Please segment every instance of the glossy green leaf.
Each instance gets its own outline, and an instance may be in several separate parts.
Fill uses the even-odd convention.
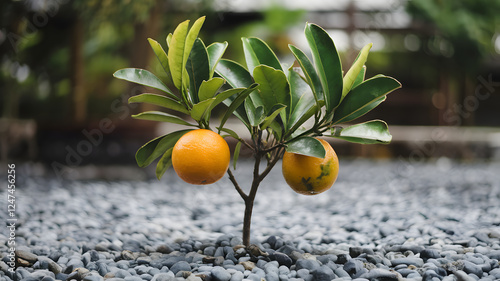
[[[310,47],[319,77],[323,88],[325,101],[327,112],[333,112],[333,109],[337,107],[341,99],[343,86],[342,68],[341,61],[333,41],[326,31],[317,25],[313,24],[307,24],[305,31],[306,38]]]
[[[366,66],[363,66],[361,70],[358,74],[358,75],[355,80],[353,84],[352,88],[354,88],[363,82],[365,78],[366,72]]]
[[[280,123],[275,120],[274,120],[269,124],[269,128],[271,129],[275,139],[278,140],[282,140],[283,128]]]
[[[234,61],[225,59],[221,59],[216,66],[216,71],[218,75],[225,79],[228,83],[230,85],[234,88],[246,88],[254,83],[253,79],[250,73],[241,65]]]
[[[155,121],[166,122],[183,125],[192,126],[196,126],[192,124],[191,124],[184,120],[178,117],[164,112],[156,111],[145,111],[147,112],[140,113],[136,115],[132,115],[133,118],[143,120]]]
[[[296,107],[301,97],[307,94],[312,96],[311,89],[308,85],[297,72],[290,68],[289,71],[288,78],[290,86],[290,104],[284,104],[287,105],[286,113],[286,117],[282,117],[285,127],[287,127],[287,124],[291,116],[293,111]]]
[[[347,127],[337,131],[333,137],[351,142],[363,144],[388,144],[393,139],[388,129],[388,125],[384,121],[380,120],[367,121],[369,122],[362,123]]]
[[[181,89],[182,85],[182,81],[183,71],[185,65],[184,60],[184,54],[186,42],[186,37],[188,33],[189,27],[189,20],[186,20],[178,25],[174,31],[169,44],[168,57],[169,65],[172,78],[174,84],[177,89]]]
[[[191,52],[193,46],[198,37],[200,31],[202,27],[206,17],[202,16],[195,21],[187,34],[187,36],[185,42],[183,58],[183,68],[185,67],[186,63]]]
[[[289,130],[295,127],[295,129],[297,128],[314,114],[317,111],[312,108],[317,109],[317,105],[312,95],[306,93],[302,95],[297,104],[291,114],[287,124],[288,124],[287,129]],[[308,115],[311,113],[312,111],[312,115]]]
[[[265,114],[265,110],[263,106],[259,106],[255,107],[250,99],[246,99],[244,103],[244,105],[248,119],[249,119],[250,125],[255,127],[259,125],[264,119],[266,117]]]
[[[203,119],[208,112],[209,109],[212,104],[215,100],[215,96],[214,98],[207,99],[198,103],[194,105],[190,111],[191,116],[194,120],[199,121]]]
[[[244,114],[237,113],[234,111],[242,105],[245,100],[250,94],[253,90],[254,91],[258,84],[252,84],[252,85],[243,91],[240,94],[239,93],[235,99],[231,100],[225,113],[221,120],[220,126],[218,127],[222,128],[229,117],[234,113],[247,127],[249,126],[249,122],[248,117],[247,117],[245,112],[242,113]],[[244,107],[243,110],[244,112]]]
[[[199,91],[201,84],[205,81],[209,80],[210,75],[209,60],[207,51],[203,42],[201,39],[197,39],[194,43],[190,54],[186,64],[186,70],[188,74],[189,78],[189,92],[190,98],[193,103],[197,103],[200,101],[199,96]]]
[[[228,133],[230,136],[237,140],[240,140],[240,138],[235,131],[232,130],[228,128],[223,128],[217,127],[219,135],[221,131]]]
[[[262,40],[258,38],[242,38],[243,46],[244,53],[248,71],[253,74],[255,68],[260,65],[266,65],[275,69],[280,70],[284,72],[280,63],[276,55],[267,44]]]
[[[235,149],[233,155],[233,169],[236,170],[236,165],[239,158],[240,150],[241,150],[242,142],[238,142],[235,147]]]
[[[286,109],[286,105],[276,104],[271,111],[271,114],[265,118],[262,122],[261,126],[261,130],[265,130],[276,118],[281,112]]]
[[[141,167],[145,167],[149,165],[156,159],[163,154],[169,149],[173,147],[179,138],[191,130],[180,130],[154,139],[150,141],[137,150],[136,154],[136,158],[137,164]]]
[[[320,158],[324,158],[326,153],[323,144],[318,140],[312,137],[302,137],[287,143],[286,148],[287,152]]]
[[[381,97],[372,102],[354,113],[349,115],[344,118],[341,118],[341,123],[347,123],[352,121],[362,116],[378,106],[378,105],[386,100],[387,96],[385,95]],[[335,122],[334,120],[334,124],[336,124],[340,123],[340,122]]]
[[[291,50],[300,66],[305,76],[307,82],[310,86],[314,95],[316,100],[321,99],[319,100],[324,100],[323,91],[323,87],[321,83],[320,79],[313,65],[307,56],[299,49],[292,45],[289,45],[290,50]]]
[[[256,83],[260,84],[259,85],[258,93],[266,112],[270,112],[271,108],[276,104],[285,104],[289,103],[290,91],[289,85],[286,76],[283,71],[274,69],[271,67],[264,65],[260,65],[254,68],[253,75]],[[252,98],[256,106],[261,104],[256,103]]]
[[[216,72],[223,78],[234,88],[246,88],[253,84],[254,80],[251,75],[244,67],[237,63],[233,61],[229,60],[221,59],[216,68]],[[250,97],[254,106],[262,106],[263,104],[257,91],[250,93]],[[245,114],[245,110],[242,105],[242,107],[237,109],[235,113],[238,116],[242,116]],[[226,101],[225,104],[229,104]]]
[[[139,95],[130,97],[128,101],[130,103],[146,103],[160,106],[166,108],[174,110],[182,113],[187,114],[189,113],[187,109],[180,102],[161,95],[148,93],[144,93]]]
[[[124,68],[126,69],[121,69],[117,71],[113,74],[114,77],[146,86],[161,90],[169,95],[173,99],[179,100],[179,98],[173,94],[167,86],[157,77],[152,73],[148,71],[143,69],[131,68]]]
[[[368,55],[369,52],[373,44],[369,43],[369,44],[365,45],[359,53],[353,64],[346,74],[343,79],[343,83],[342,98],[344,98],[351,89],[353,86],[367,59]]]
[[[209,56],[210,74],[210,78],[212,78],[218,63],[222,57],[224,53],[227,48],[228,44],[227,42],[222,42],[224,43],[213,43],[207,47],[207,51]]]
[[[172,40],[173,34],[171,33],[170,32],[166,38],[167,46],[169,49],[170,47],[170,45]]]
[[[225,81],[224,79],[217,77],[211,79],[207,81],[202,81],[198,93],[200,102],[201,101],[214,97],[218,90],[221,88]]]
[[[357,118],[362,115],[359,114],[368,112],[367,109],[373,108],[372,103],[396,89],[401,87],[401,85],[398,81],[391,77],[385,76],[378,76],[367,80],[350,91],[350,94],[345,97],[342,102],[336,110],[333,119],[333,124],[345,122],[344,120],[354,120],[353,116]]]
[[[157,58],[165,72],[167,76],[170,81],[168,82],[172,82],[171,79],[171,75],[169,66],[168,62],[168,58],[166,53],[160,44],[156,41],[150,38],[148,38],[148,40]]]
[[[212,104],[210,111],[216,106],[222,102],[241,92],[245,90],[247,88],[237,88],[233,89],[229,89],[220,93],[216,95],[215,100]]]
[[[172,156],[173,147],[172,147],[165,152],[158,162],[156,168],[155,173],[158,180],[162,180],[161,179],[170,166],[172,166],[172,160],[171,156]]]

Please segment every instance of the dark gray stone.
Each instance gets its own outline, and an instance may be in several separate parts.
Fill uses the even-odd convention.
[[[433,249],[425,249],[420,252],[420,257],[425,260],[430,259],[428,258],[437,259],[441,257],[441,256],[437,250]]]
[[[305,259],[301,259],[296,261],[295,267],[297,271],[301,269],[306,269],[310,271],[312,271],[320,267],[320,266],[319,262],[315,260]]]
[[[391,260],[392,266],[396,266],[401,264],[412,265],[416,266],[417,267],[422,267],[424,263],[422,259],[421,258],[413,257],[408,257],[404,258],[398,258]]]
[[[363,268],[363,263],[360,261],[355,259],[351,259],[345,263],[343,267],[343,270],[348,273],[351,277],[359,275]]]
[[[180,261],[176,263],[169,269],[175,274],[176,274],[180,271],[191,271],[191,267],[189,263],[185,261]]]
[[[473,274],[479,277],[480,279],[482,276],[483,272],[481,267],[473,263],[466,260],[462,261],[464,262],[463,271],[464,271],[469,274]]]
[[[280,264],[278,265],[283,265],[287,267],[291,267],[292,263],[292,259],[287,255],[283,253],[277,252],[275,252],[274,255],[275,260]]]
[[[329,281],[335,278],[335,275],[332,269],[329,267],[325,265],[323,265],[318,268],[312,271],[313,279],[316,281]]]

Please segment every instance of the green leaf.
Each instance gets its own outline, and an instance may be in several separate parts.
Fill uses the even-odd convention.
[[[250,125],[255,127],[257,126],[264,120],[265,116],[265,110],[263,106],[259,106],[255,107],[250,99],[246,99],[244,105],[246,112],[246,116],[247,114],[250,124]]]
[[[148,38],[148,40],[156,56],[162,67],[167,75],[167,76],[171,83],[171,75],[169,66],[168,62],[168,58],[166,53],[160,44],[156,41],[150,38]]]
[[[193,24],[187,35],[185,42],[183,58],[184,59],[183,64],[183,69],[185,66],[192,49],[193,45],[197,39],[206,17],[202,16],[202,17],[198,18]]]
[[[170,32],[166,38],[167,46],[169,49],[170,47],[170,45],[172,40],[173,34],[171,33]]]
[[[237,88],[233,89],[229,89],[220,93],[216,95],[215,100],[212,104],[210,111],[216,106],[222,102],[228,99],[234,95],[239,93],[245,90],[247,88]]]
[[[235,131],[232,130],[227,128],[223,128],[217,127],[219,135],[221,131],[228,133],[230,136],[237,140],[240,140],[240,138]]]
[[[347,121],[344,120],[354,120],[354,117],[359,117],[375,107],[371,104],[379,99],[378,106],[382,97],[394,90],[401,87],[401,84],[394,78],[386,76],[378,76],[367,80],[355,88],[351,90],[350,94],[345,97],[342,102],[336,110],[332,121],[335,124]]]
[[[194,105],[190,111],[191,117],[198,122],[204,118],[207,113],[208,115],[208,110],[211,106],[212,104],[215,100],[215,98],[211,98],[200,102]]]
[[[224,79],[216,77],[211,79],[207,81],[202,81],[199,90],[198,94],[199,96],[199,100],[201,101],[214,97],[218,90],[221,88],[225,81]]]
[[[210,78],[212,78],[218,63],[222,57],[224,53],[227,48],[228,44],[227,42],[222,42],[224,43],[213,43],[207,47],[207,51],[209,56],[210,74]]]
[[[166,108],[174,110],[185,114],[189,114],[188,110],[179,101],[173,100],[165,96],[154,94],[146,93],[130,97],[128,101],[130,103],[146,103],[160,106]]]
[[[320,158],[324,158],[326,153],[323,145],[318,139],[311,137],[302,137],[287,143],[286,150],[287,152],[292,153],[315,157]]]
[[[199,96],[199,90],[201,85],[204,81],[209,80],[210,75],[209,60],[207,51],[203,42],[201,39],[197,39],[194,44],[191,52],[187,61],[186,68],[189,78],[189,86],[190,90],[189,92],[192,103],[197,103],[200,101]]]
[[[249,122],[248,118],[245,113],[241,114],[236,114],[235,110],[241,105],[250,94],[253,90],[254,91],[258,84],[252,84],[252,85],[240,93],[235,99],[231,101],[224,115],[221,120],[221,123],[219,127],[222,128],[227,120],[233,113],[234,112],[237,117],[245,124],[249,127]]]
[[[353,86],[360,72],[363,68],[363,66],[367,60],[368,54],[373,44],[369,43],[369,44],[365,45],[359,53],[353,64],[346,74],[343,79],[343,83],[342,98],[344,98],[351,89]]]
[[[319,77],[323,88],[326,107],[328,114],[332,113],[334,108],[338,106],[342,96],[343,82],[341,61],[333,41],[326,31],[317,25],[313,24],[307,24],[305,31],[306,38],[310,47]]]
[[[236,170],[236,166],[239,156],[242,144],[242,142],[238,142],[236,145],[233,155],[233,169]]]
[[[260,65],[266,65],[275,69],[283,71],[282,67],[276,55],[267,44],[262,40],[258,38],[242,38],[244,53],[247,66],[249,72],[253,73],[255,68]]]
[[[291,50],[300,66],[305,76],[307,82],[310,86],[314,95],[316,100],[321,99],[319,100],[324,100],[323,91],[323,87],[321,83],[320,79],[313,65],[307,56],[299,49],[292,45],[289,45],[290,50]]]
[[[121,69],[115,72],[113,75],[116,78],[132,82],[157,89],[158,89],[166,93],[172,98],[179,101],[179,98],[173,94],[167,86],[157,77],[152,73],[148,71],[143,69],[131,68],[124,68],[126,69]]]
[[[388,144],[393,139],[388,129],[388,125],[384,121],[380,120],[373,120],[367,122],[358,124],[338,130],[337,130],[336,134],[331,137],[333,137],[351,142],[363,144]]]
[[[356,78],[353,84],[352,88],[354,88],[356,87],[364,81],[366,72],[366,66],[364,65],[359,73]]]
[[[292,131],[297,128],[301,125],[315,113],[318,108],[316,103],[312,95],[306,93],[302,95],[297,104],[291,114],[287,124],[288,124],[287,129]]]
[[[143,120],[155,121],[166,122],[183,125],[190,126],[195,126],[176,116],[166,113],[158,111],[149,111],[141,113],[140,113],[136,115],[132,115],[133,118]]]
[[[287,105],[286,116],[284,119],[282,115],[282,118],[284,123],[284,127],[287,127],[287,124],[300,99],[303,95],[308,94],[312,96],[311,92],[311,88],[309,86],[302,78],[297,72],[290,68],[289,71],[288,78],[290,86],[290,103],[284,105]]]
[[[254,81],[250,73],[241,65],[234,61],[225,59],[221,59],[216,66],[216,71],[218,75],[225,79],[228,83],[230,85],[234,88],[246,88],[253,84]]]
[[[285,108],[286,110],[286,105],[276,104],[271,111],[271,114],[264,119],[261,125],[261,130],[265,130],[276,118],[278,114],[280,114]]]
[[[171,74],[175,87],[180,90],[182,86],[182,82],[183,70],[185,67],[184,58],[184,54],[186,42],[186,37],[188,33],[189,27],[189,20],[186,20],[178,25],[174,31],[169,44],[168,57],[169,65]]]
[[[381,97],[372,102],[366,106],[362,108],[354,113],[347,116],[340,121],[343,123],[347,123],[356,119],[359,117],[360,117],[367,113],[376,107],[381,103],[385,101],[387,97],[386,95],[385,95]]]
[[[253,84],[254,81],[251,75],[244,67],[237,63],[233,61],[229,60],[221,59],[219,63],[217,64],[216,69],[217,74],[223,78],[234,88],[246,88]],[[246,111],[243,105],[235,110],[235,114],[238,118],[244,122],[248,123],[247,117],[245,119]],[[252,92],[254,93],[250,93],[250,97],[254,106],[259,106],[263,104],[257,92]],[[232,99],[227,100],[229,101],[223,102],[227,105],[232,102]]]
[[[274,133],[274,137],[276,140],[280,140],[282,139],[282,135],[283,131],[281,124],[275,120],[273,120],[269,125],[269,127],[272,131],[273,135]]]
[[[173,147],[166,151],[160,159],[157,164],[155,173],[158,180],[161,180],[162,177],[166,171],[171,165],[172,167],[172,160],[171,156],[172,156]]]
[[[289,103],[290,91],[289,85],[286,76],[283,71],[274,69],[271,67],[264,65],[258,65],[253,72],[254,81],[260,85],[258,91],[260,100],[268,113],[271,109],[275,104],[285,104]],[[260,105],[253,100],[256,105]]]
[[[163,154],[169,149],[173,147],[180,137],[192,130],[180,130],[154,139],[150,141],[137,150],[136,155],[136,160],[139,167],[145,167],[149,165],[156,159]]]

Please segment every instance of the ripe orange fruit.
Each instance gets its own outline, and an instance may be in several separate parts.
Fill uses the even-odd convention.
[[[337,155],[329,143],[322,139],[318,139],[323,145],[326,152],[324,158],[320,158],[293,153],[285,152],[282,162],[282,173],[287,183],[292,189],[298,193],[306,195],[315,195],[323,192],[329,189],[337,179],[339,168],[339,163]]]
[[[214,183],[223,177],[229,167],[230,159],[230,151],[227,142],[218,134],[210,130],[204,129],[197,129],[187,133],[180,138],[175,145],[172,152],[172,164],[174,169],[178,176],[186,182],[191,184],[202,185]]]

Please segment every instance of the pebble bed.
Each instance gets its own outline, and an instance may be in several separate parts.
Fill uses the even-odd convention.
[[[456,164],[444,158],[430,163],[411,163],[404,161],[375,162],[358,160],[342,161],[339,178],[332,189],[315,197],[296,194],[284,183],[279,166],[266,178],[258,192],[252,223],[252,246],[242,247],[241,232],[244,203],[228,180],[224,179],[210,186],[191,186],[180,181],[171,170],[161,181],[60,181],[53,179],[22,176],[22,171],[17,171],[16,208],[17,223],[16,236],[16,270],[10,271],[8,242],[0,242],[0,281],[21,280],[43,280],[127,281],[208,280],[218,281],[265,280],[269,281],[392,280],[454,281],[500,280],[500,163]],[[249,184],[252,164],[244,161],[239,164],[236,175],[243,185]],[[10,232],[4,226],[0,232],[0,241],[7,241]],[[0,220],[7,221],[7,212],[1,211]],[[2,188],[0,198],[7,198],[6,190]]]

